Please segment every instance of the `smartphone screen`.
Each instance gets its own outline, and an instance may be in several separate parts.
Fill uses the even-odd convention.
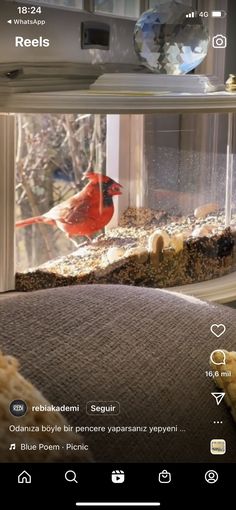
[[[180,0],[63,0],[21,1],[1,0],[0,19],[0,290],[0,472],[6,496],[14,504],[24,501],[24,508],[30,508],[36,493],[39,504],[62,505],[66,508],[157,508],[189,508],[189,493],[200,509],[208,498],[216,509],[221,508],[232,485],[236,462],[236,349],[235,345],[236,311],[236,173],[235,160],[236,138],[235,122],[236,102],[234,3],[226,0],[202,1]]]

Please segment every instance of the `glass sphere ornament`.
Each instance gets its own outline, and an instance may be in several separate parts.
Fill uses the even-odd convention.
[[[155,7],[143,13],[136,23],[134,31],[134,48],[144,66],[155,73],[178,75],[185,74],[196,68],[204,59],[207,54],[209,42],[209,37],[208,32],[203,20],[200,16],[191,17],[185,16],[191,13],[190,7],[177,0],[158,0]]]

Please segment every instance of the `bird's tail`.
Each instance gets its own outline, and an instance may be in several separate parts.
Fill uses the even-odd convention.
[[[39,223],[54,224],[54,222],[52,219],[51,221],[46,218],[43,216],[35,216],[37,217],[33,217],[23,220],[17,221],[16,223],[16,227],[20,227],[19,228],[34,224]]]

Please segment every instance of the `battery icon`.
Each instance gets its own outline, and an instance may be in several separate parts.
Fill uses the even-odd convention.
[[[218,18],[223,17],[223,18],[225,17],[227,13],[223,10],[219,10],[221,11],[212,11],[211,14],[213,18]]]

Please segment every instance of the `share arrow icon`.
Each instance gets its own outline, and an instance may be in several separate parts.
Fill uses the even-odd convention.
[[[217,406],[218,405],[219,405],[224,397],[225,395],[225,393],[221,392],[223,393],[217,393],[213,392],[211,393],[214,398],[215,398]]]

